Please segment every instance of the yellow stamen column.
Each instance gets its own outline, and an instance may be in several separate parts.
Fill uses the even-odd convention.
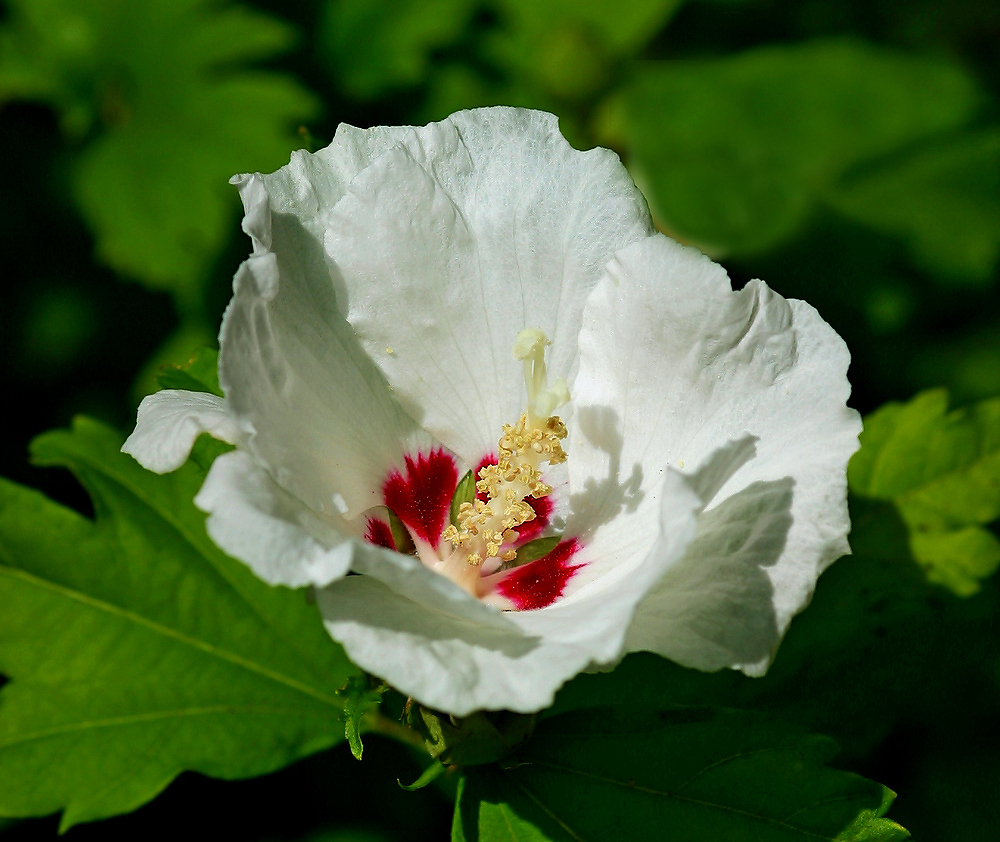
[[[565,461],[566,456],[560,442],[566,435],[566,426],[552,412],[570,399],[565,380],[560,379],[548,388],[543,349],[550,343],[540,330],[529,328],[520,332],[514,347],[514,356],[524,362],[524,374],[528,397],[528,409],[514,425],[505,424],[498,445],[498,463],[481,469],[476,488],[488,497],[487,503],[480,500],[462,504],[459,511],[459,526],[450,525],[443,535],[456,549],[444,563],[448,574],[474,592],[481,573],[476,568],[493,558],[492,567],[515,561],[517,552],[511,548],[501,553],[501,547],[517,540],[517,527],[535,518],[534,510],[524,499],[528,497],[540,498],[550,494],[553,489],[542,481],[540,466],[546,463],[554,465]],[[460,563],[465,570],[456,569]]]

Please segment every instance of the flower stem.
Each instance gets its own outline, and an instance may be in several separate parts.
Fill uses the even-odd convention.
[[[377,733],[382,735],[410,745],[421,750],[426,751],[423,739],[417,732],[400,722],[385,716],[378,710],[373,710],[368,712],[362,717],[360,730],[364,733]]]

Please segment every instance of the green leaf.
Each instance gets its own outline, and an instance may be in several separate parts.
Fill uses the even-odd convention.
[[[906,404],[890,403],[866,418],[861,440],[862,446],[849,465],[848,476],[852,492],[874,499],[893,502],[910,530],[910,547],[915,559],[926,569],[928,578],[963,596],[977,592],[980,580],[1000,567],[1000,543],[984,526],[1000,518],[1000,399],[988,400],[948,413],[948,396],[943,390],[924,392]]]
[[[343,700],[344,708],[345,735],[352,753],[357,760],[361,760],[363,755],[363,743],[361,737],[361,728],[364,715],[380,704],[382,696],[390,688],[383,682],[374,683],[368,675],[359,675],[351,678],[339,694]]]
[[[304,593],[264,585],[242,564],[222,554],[205,534],[204,517],[190,502],[205,474],[192,461],[168,476],[149,473],[120,451],[120,436],[96,422],[79,418],[71,431],[50,432],[34,440],[32,451],[37,464],[69,467],[91,493],[97,518],[94,522],[14,483],[0,480],[0,670],[11,679],[0,692],[0,816],[41,816],[63,809],[62,828],[134,809],[155,796],[183,769],[228,779],[264,774],[345,738],[338,690],[356,670],[326,634],[314,607],[307,604]]]
[[[902,237],[910,246],[920,263],[937,276],[982,283],[991,281],[1000,250],[1000,130],[993,130],[962,136],[938,147],[918,151],[899,162],[846,181],[831,193],[828,200],[840,212],[877,229]]]
[[[588,41],[599,43],[613,54],[625,54],[635,51],[659,32],[682,4],[684,0],[639,0],[625,4],[612,0],[595,0],[585,3],[567,0],[497,0],[498,5],[516,28],[550,40],[561,30],[573,28],[583,32]],[[538,53],[535,60],[544,61],[544,54]]]
[[[559,99],[589,104],[595,95],[614,81],[616,61],[637,52],[661,30],[681,4],[683,0],[639,0],[625,4],[611,0],[592,0],[582,3],[571,0],[497,0],[496,4],[501,27],[491,33],[482,50],[514,82],[512,94],[523,96],[526,91],[534,91],[533,101],[536,107],[551,96],[558,98],[549,108],[556,111]],[[568,117],[567,109],[560,107],[561,117]]]
[[[422,81],[429,72],[432,51],[456,40],[471,18],[476,6],[473,0],[342,0],[327,0],[319,27],[319,46],[342,88],[357,99],[371,99],[393,88],[412,86]]]
[[[96,235],[98,255],[115,269],[174,293],[185,310],[198,308],[209,265],[229,235],[240,203],[227,181],[236,172],[272,169],[286,162],[295,142],[294,126],[316,114],[317,102],[295,80],[275,73],[239,69],[240,63],[268,58],[288,48],[294,36],[289,26],[243,7],[198,0],[11,0],[9,21],[0,38],[6,49],[0,62],[0,99],[17,96],[43,99],[59,110],[66,133],[89,140],[75,159],[71,186],[81,211]]]
[[[642,66],[622,98],[624,131],[639,182],[647,186],[655,216],[669,229],[710,249],[746,252],[762,250],[793,234],[850,168],[965,125],[981,100],[974,82],[959,69],[941,61],[907,57],[872,45],[844,40],[764,47],[716,60],[652,63]]]
[[[668,839],[672,842],[715,840],[758,842],[809,840],[884,842],[908,838],[905,829],[883,817],[894,796],[891,791],[873,782],[825,766],[837,748],[831,741],[750,712],[713,708],[677,708],[660,711],[631,707],[579,711],[544,720],[518,758],[521,764],[470,770],[460,791],[453,827],[453,842],[496,842],[500,840],[574,842],[615,839]]]
[[[181,366],[175,365],[164,366],[156,376],[157,385],[162,389],[179,389],[213,394],[221,397],[223,395],[218,376],[218,349],[203,347],[197,350],[186,364]]]

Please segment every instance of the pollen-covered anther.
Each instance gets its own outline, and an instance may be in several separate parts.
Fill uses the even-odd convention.
[[[528,521],[533,520],[536,516],[534,509],[529,505],[521,500],[511,501],[505,510],[502,525],[505,530],[510,530]],[[514,540],[510,538],[506,540]]]
[[[457,560],[463,558],[474,568],[497,556],[505,563],[516,561],[516,549],[511,547],[520,537],[516,528],[536,518],[535,509],[524,500],[528,497],[540,498],[552,493],[552,487],[542,481],[539,466],[545,463],[557,464],[567,460],[560,441],[567,435],[565,424],[551,411],[570,400],[565,381],[559,380],[547,387],[543,350],[549,344],[542,331],[528,328],[519,334],[513,355],[524,362],[525,380],[528,396],[528,409],[513,425],[504,423],[498,443],[498,463],[481,468],[476,483],[476,491],[487,498],[462,503],[458,510],[458,523],[447,528],[441,536],[455,547]]]
[[[454,524],[448,526],[442,534],[442,539],[451,542],[456,548],[460,547],[468,541],[471,536],[467,533],[459,531]]]

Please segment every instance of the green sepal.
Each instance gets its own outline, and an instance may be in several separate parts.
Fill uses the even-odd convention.
[[[337,695],[343,698],[345,735],[353,755],[357,760],[362,760],[363,744],[361,738],[361,727],[364,716],[380,704],[382,696],[388,689],[388,684],[366,675],[352,676],[345,686]]]
[[[464,766],[478,765],[497,762],[509,756],[530,737],[537,717],[504,711],[496,712],[476,712],[462,719],[435,711],[411,702],[405,711],[407,723],[419,733],[429,754],[447,765]]]
[[[403,789],[410,792],[422,789],[437,779],[445,772],[447,767],[439,760],[436,760],[424,770],[414,783],[407,785],[402,784],[401,779],[397,779],[397,784]]]

